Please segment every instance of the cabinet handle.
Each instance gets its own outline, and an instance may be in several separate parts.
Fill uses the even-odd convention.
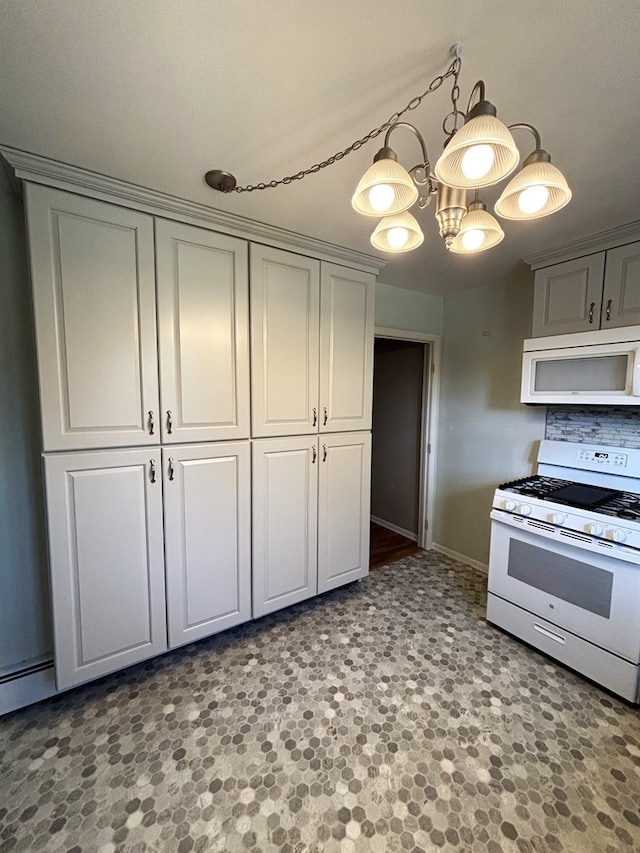
[[[172,413],[170,410],[167,410],[167,432],[168,434],[172,434],[173,430]]]
[[[151,459],[150,462],[150,481],[152,484],[156,482],[156,474],[155,459]]]
[[[323,462],[326,461],[327,457],[327,448],[326,444],[323,444]]]
[[[317,424],[317,410],[314,406],[313,411],[313,421],[312,425],[315,427]]]
[[[148,414],[148,421],[149,433],[150,435],[154,435],[155,424],[154,423],[154,416],[153,411],[149,411]]]
[[[593,325],[593,318],[595,305],[595,301],[590,303],[589,312],[589,323]]]
[[[314,463],[316,462],[317,454],[317,450],[315,445],[313,446],[312,447],[312,463]]]
[[[168,462],[168,477],[170,481],[174,481],[174,461],[172,457],[169,457]]]
[[[327,424],[328,416],[327,407],[323,407],[323,425],[325,425]]]
[[[606,311],[606,320],[610,322],[611,315],[612,299],[607,300]]]

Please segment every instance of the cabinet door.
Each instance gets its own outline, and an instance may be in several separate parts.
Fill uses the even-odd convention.
[[[640,242],[631,244],[608,251],[606,255],[606,266],[601,324],[602,328],[616,327],[640,324]]]
[[[251,244],[251,285],[252,411],[252,436],[296,435],[317,432],[318,406],[319,270],[319,262],[291,253]]]
[[[55,648],[55,668],[57,688],[63,689],[106,674],[160,653],[167,649],[162,518],[162,486],[160,480],[160,449],[153,448],[53,455],[45,457],[46,492],[49,527],[49,549]]]
[[[157,365],[153,221],[151,216],[45,187],[26,185],[26,200],[38,357],[44,450],[51,450],[125,446],[157,443],[158,439],[158,376]]]
[[[321,436],[319,440],[320,448],[318,519],[318,593],[326,591],[366,576],[369,568],[371,434],[367,432]]]
[[[253,613],[255,617],[277,610],[312,596],[317,593],[317,488],[318,466],[317,439],[312,436],[253,441]]]
[[[162,435],[165,442],[179,442],[245,438],[249,437],[248,244],[244,241],[174,222],[156,219],[156,243],[162,420]]]
[[[165,511],[165,542],[169,646],[174,647],[223,630],[251,619],[250,540],[250,449],[248,441],[163,448],[163,467]]]
[[[320,430],[328,432],[347,430],[366,430],[371,428],[374,324],[374,275],[323,262],[321,269],[320,374]]]
[[[538,270],[535,275],[532,337],[594,330],[599,328],[604,270],[604,253],[598,253]]]

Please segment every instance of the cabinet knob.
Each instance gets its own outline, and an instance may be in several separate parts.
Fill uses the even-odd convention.
[[[317,424],[317,410],[314,406],[313,411],[313,421],[312,425],[315,427]]]
[[[317,450],[315,445],[313,446],[312,447],[312,463],[314,463],[316,462],[317,454]]]
[[[326,425],[328,420],[328,414],[327,407],[323,407],[323,425]]]
[[[595,302],[591,302],[589,308],[589,323],[593,325]]]
[[[326,444],[323,444],[323,462],[326,461],[327,457],[327,448]]]
[[[150,435],[154,435],[155,425],[154,420],[154,416],[153,411],[150,410],[148,413],[148,423],[149,433]]]
[[[607,300],[606,309],[606,320],[610,322],[611,315],[612,299]]]
[[[172,457],[169,457],[168,462],[168,477],[170,481],[174,481],[174,461]]]
[[[155,459],[151,459],[150,462],[150,481],[152,484],[156,482],[156,474]]]
[[[169,410],[167,410],[167,432],[168,434],[172,434],[173,428],[172,416],[172,412]]]

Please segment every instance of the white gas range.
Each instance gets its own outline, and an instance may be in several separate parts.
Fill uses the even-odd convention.
[[[538,455],[538,474],[499,486],[494,495],[491,513],[491,537],[487,613],[486,619],[633,703],[640,701],[640,450],[543,440]]]

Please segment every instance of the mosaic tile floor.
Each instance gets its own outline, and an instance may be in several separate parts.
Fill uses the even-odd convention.
[[[374,573],[367,580],[0,719],[0,851],[222,851],[280,851],[288,853],[387,853],[391,851],[570,851],[606,853],[640,849],[640,713],[483,622],[486,578],[472,570],[430,551]]]

